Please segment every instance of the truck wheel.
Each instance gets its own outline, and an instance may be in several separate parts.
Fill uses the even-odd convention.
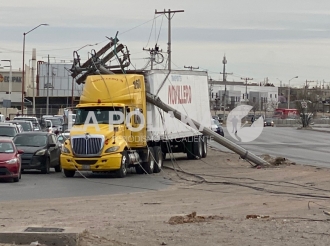
[[[202,158],[205,158],[207,155],[207,138],[208,137],[204,136],[202,138],[202,148],[203,146],[202,151]]]
[[[137,164],[136,166],[135,164],[135,169],[137,174],[144,174],[144,171],[140,165],[142,164]]]
[[[154,173],[159,173],[161,171],[163,164],[163,153],[160,146],[154,146],[153,150],[154,150],[155,165],[154,166]]]
[[[128,161],[126,152],[123,152],[121,160],[121,165],[120,169],[116,171],[116,177],[120,178],[124,178],[127,174],[127,161]]]
[[[184,143],[184,144],[187,155],[187,158],[190,159],[195,159],[195,156],[193,152],[193,142],[188,142]]]
[[[143,168],[148,174],[152,174],[154,170],[155,162],[154,157],[155,159],[155,156],[154,151],[152,147],[147,148],[149,149],[148,157],[147,162],[145,162],[142,164]]]
[[[75,170],[68,170],[64,169],[64,175],[67,177],[74,177],[75,174]]]
[[[198,138],[194,140],[193,145],[193,150],[195,157],[196,158],[198,159],[202,157],[203,153],[203,149],[202,138],[201,136],[198,136]]]

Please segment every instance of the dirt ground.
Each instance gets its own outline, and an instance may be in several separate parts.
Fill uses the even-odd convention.
[[[274,162],[274,167],[254,167],[234,154],[210,150],[207,159],[188,161],[181,155],[176,155],[176,161],[166,160],[165,166],[177,169],[175,171],[167,168],[158,175],[173,181],[173,186],[165,190],[157,191],[106,196],[84,197],[0,203],[0,227],[39,225],[57,227],[81,227],[87,230],[80,245],[86,246],[155,245],[187,245],[192,246],[209,245],[290,245],[330,245],[330,199],[330,171],[326,169],[291,164],[287,161]],[[145,175],[146,179],[152,179],[155,175]]]

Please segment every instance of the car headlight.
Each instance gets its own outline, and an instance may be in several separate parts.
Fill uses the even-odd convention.
[[[61,152],[64,153],[70,153],[70,150],[63,145],[62,144]]]
[[[119,146],[113,146],[105,150],[105,153],[109,153],[117,151],[119,148]]]
[[[13,158],[13,159],[6,161],[6,164],[16,164],[18,160],[17,158]]]
[[[35,154],[35,155],[40,156],[45,155],[46,149],[44,149],[37,151]]]

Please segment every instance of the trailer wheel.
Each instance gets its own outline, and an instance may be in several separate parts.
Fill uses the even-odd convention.
[[[128,160],[126,152],[124,151],[122,155],[121,164],[121,165],[120,169],[116,171],[116,177],[120,178],[124,178],[127,174],[127,162]]]
[[[152,174],[154,170],[155,162],[154,157],[155,159],[155,156],[154,151],[152,147],[149,147],[148,149],[148,153],[147,162],[144,162],[142,165],[143,168],[147,174]]]
[[[198,136],[198,138],[194,140],[193,145],[193,152],[195,156],[195,158],[202,158],[203,154],[203,146],[202,137]]]
[[[154,173],[159,173],[161,171],[163,164],[163,156],[164,154],[161,149],[160,146],[154,146],[153,151],[154,149],[154,156],[155,162],[154,169]]]
[[[207,155],[207,138],[208,137],[204,136],[202,138],[202,148],[203,146],[202,153],[202,158],[205,158]]]

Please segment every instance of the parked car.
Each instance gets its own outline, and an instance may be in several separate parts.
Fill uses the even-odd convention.
[[[224,137],[224,132],[222,127],[219,121],[214,119],[211,119],[211,129],[217,133]]]
[[[62,125],[65,123],[64,116],[62,115],[54,115],[54,117],[59,118],[61,122],[61,126]]]
[[[34,130],[33,123],[31,121],[17,120],[10,120],[12,121],[7,121],[5,122],[18,124],[22,126],[24,132],[28,131],[32,131]]]
[[[34,129],[34,131],[41,131],[41,128],[38,120],[37,117],[29,116],[16,116],[12,119],[14,120],[18,120],[31,121],[33,125]]]
[[[42,120],[42,125],[45,131],[49,131],[49,128],[51,128],[51,131],[54,132],[57,130],[60,132],[62,131],[62,123],[60,119],[61,118],[55,117],[44,117]],[[49,121],[51,121],[51,124],[49,124]]]
[[[13,140],[13,141],[17,148],[21,149],[25,152],[22,156],[22,170],[29,169],[34,169],[41,170],[41,173],[48,174],[51,167],[55,168],[55,172],[61,172],[60,158],[61,146],[57,141],[55,134],[47,132],[22,132],[24,133],[17,134]]]
[[[264,122],[264,126],[270,126],[274,127],[274,122],[272,118],[265,118]]]
[[[21,125],[12,123],[7,123],[1,122],[0,125],[0,138],[5,138],[12,139],[19,133],[24,131]]]
[[[21,178],[21,156],[24,152],[21,150],[17,149],[12,140],[10,139],[0,139],[0,178],[3,179],[13,179],[14,182],[18,182]]]

